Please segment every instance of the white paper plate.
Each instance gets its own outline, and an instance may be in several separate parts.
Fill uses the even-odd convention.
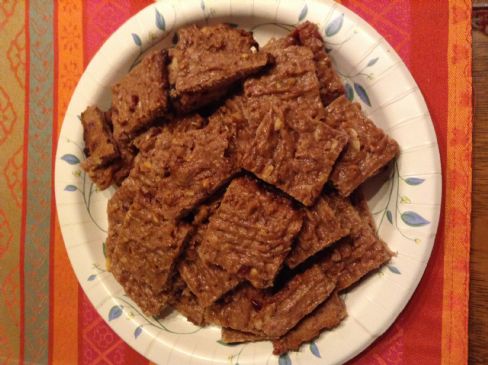
[[[363,20],[344,7],[331,1],[269,0],[167,0],[149,6],[130,19],[113,34],[93,58],[79,82],[68,108],[59,139],[56,159],[55,188],[58,215],[65,244],[76,275],[85,292],[102,317],[129,345],[154,362],[162,364],[329,364],[342,363],[361,352],[389,327],[405,306],[418,284],[430,256],[436,233],[440,209],[442,177],[436,136],[429,113],[418,87],[403,62],[383,38]],[[192,325],[175,312],[159,322],[144,316],[126,296],[111,274],[105,271],[104,244],[107,226],[106,203],[114,190],[99,192],[80,169],[79,163],[83,158],[82,128],[79,117],[88,105],[95,105],[107,110],[111,98],[110,85],[117,81],[146,50],[162,40],[165,46],[170,46],[175,29],[190,23],[229,22],[254,31],[257,40],[262,44],[272,36],[285,35],[289,26],[308,19],[319,25],[336,68],[345,81],[349,96],[362,104],[363,111],[400,143],[401,154],[393,170],[375,178],[366,188],[370,205],[379,228],[379,234],[397,254],[390,264],[345,295],[349,316],[337,329],[324,334],[312,344],[303,346],[301,351],[280,358],[271,355],[272,347],[269,342],[229,346],[218,343],[220,331],[215,327],[201,328]]]

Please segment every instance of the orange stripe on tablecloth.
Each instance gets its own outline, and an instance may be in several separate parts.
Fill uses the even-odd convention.
[[[52,298],[52,364],[76,364],[78,360],[78,317],[77,313],[78,307],[78,284],[67,255],[60,230],[58,219],[56,218],[53,247],[52,285],[53,289]],[[56,40],[57,44],[56,65],[56,83],[57,91],[56,108],[57,128],[53,131],[56,133],[55,142],[59,133],[69,101],[76,85],[83,71],[82,22],[83,14],[81,2],[69,2],[58,0],[57,5]]]
[[[442,364],[462,364],[467,362],[468,316],[470,232],[471,195],[472,109],[471,52],[471,2],[449,0],[448,68],[449,77],[447,139],[447,161],[445,173],[446,189],[446,222],[454,222],[445,228],[444,283],[443,297],[442,358]]]

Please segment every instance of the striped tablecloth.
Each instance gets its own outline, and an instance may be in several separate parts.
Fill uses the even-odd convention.
[[[147,1],[70,0],[46,1],[6,1],[0,3],[0,363],[61,364],[142,364],[149,363],[125,344],[96,313],[78,285],[67,257],[57,220],[53,192],[53,162],[58,134],[68,102],[79,78],[87,64],[108,36],[130,16],[147,5]],[[341,2],[363,17],[387,39],[404,60],[423,92],[434,122],[439,141],[444,177],[443,207],[437,239],[431,259],[419,287],[405,310],[387,333],[351,363],[359,364],[463,364],[467,358],[467,327],[470,229],[471,163],[471,1],[429,1],[345,0]]]

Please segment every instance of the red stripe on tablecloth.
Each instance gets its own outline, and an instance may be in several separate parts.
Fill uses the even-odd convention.
[[[153,3],[153,1],[149,0],[134,0],[130,2],[130,11],[131,15],[135,14],[146,7],[147,6]]]
[[[447,4],[435,4],[431,2],[411,2],[407,4],[403,1],[389,1],[379,10],[377,1],[359,1],[351,0],[342,2],[359,14],[372,25],[390,42],[406,63],[424,95],[437,133],[441,156],[442,166],[445,167],[446,152],[447,100],[448,84],[447,61],[448,11]],[[441,356],[443,263],[444,223],[444,214],[442,208],[437,237],[431,257],[423,278],[408,305],[391,328],[368,349],[351,362],[355,364],[405,364],[418,363],[439,364]],[[431,27],[434,19],[437,27]],[[405,41],[411,45],[405,47]]]
[[[77,334],[78,346],[78,363],[79,365],[83,364],[83,337],[82,320],[81,301],[81,297],[84,293],[80,285],[78,283],[78,314],[77,318],[78,324],[77,328],[78,336]],[[86,8],[88,0],[83,2],[82,11],[83,27],[82,31],[83,37],[83,62],[84,68],[85,70],[88,63],[87,51],[86,32],[88,28],[88,20],[89,16]]]
[[[411,37],[411,2],[398,0],[383,0],[382,3],[377,0],[342,0],[342,4],[346,6],[364,19],[380,33],[396,51],[406,64],[409,66]]]
[[[79,365],[83,364],[83,335],[82,326],[83,322],[81,306],[81,299],[84,294],[84,293],[80,285],[78,285],[78,299],[79,297],[78,304],[78,314],[77,318],[78,324],[78,337],[77,335],[78,343],[78,363]]]
[[[84,61],[86,67],[94,55],[100,48],[108,37],[120,27],[131,15],[131,2],[128,0],[114,1],[104,0],[100,1],[90,0],[84,1],[84,21],[83,25],[84,37],[84,51],[85,57]]]
[[[20,335],[19,358],[19,364],[24,364],[24,346],[25,334],[24,330],[25,320],[25,315],[24,311],[25,307],[25,294],[24,296],[25,284],[24,260],[26,229],[27,205],[27,177],[28,155],[29,106],[30,86],[30,42],[29,19],[29,2],[25,2],[25,45],[26,58],[25,81],[25,95],[24,118],[24,130],[23,153],[22,193],[22,210],[21,227],[19,261],[20,291]]]
[[[54,184],[55,178],[55,158],[57,145],[58,127],[58,65],[58,39],[57,35],[58,13],[58,4],[55,0],[53,3],[53,42],[54,58],[53,97],[53,115],[52,138],[52,145],[51,156],[52,162],[51,167],[51,219],[49,257],[49,313],[48,326],[49,330],[48,345],[48,361],[51,365],[53,358],[54,319],[54,283],[55,279],[54,274],[54,250],[56,234],[56,212]]]
[[[91,59],[109,36],[123,24],[128,19],[133,15],[148,5],[153,1],[145,0],[135,0],[131,1],[127,0],[113,1],[106,0],[98,1],[88,0],[84,2],[84,13],[89,15],[83,17],[84,40],[85,68]]]
[[[78,340],[78,365],[82,364],[83,352],[83,332],[81,326],[81,314],[82,316],[81,307],[81,295],[83,292],[79,283],[78,284],[78,318],[76,319],[78,322],[77,330],[78,334],[77,338]],[[82,41],[83,51],[83,69],[86,69],[88,62],[86,59],[85,34],[87,27],[86,25],[87,21],[86,5],[86,1],[83,1],[83,4],[81,8],[83,25],[82,33],[83,37],[83,43]]]
[[[449,11],[447,2],[419,2],[412,3],[412,43],[411,72],[423,93],[433,121],[437,136],[441,158],[442,170],[445,173],[446,161],[448,102],[448,45]],[[409,306],[405,322],[408,326],[408,331],[405,338],[405,363],[431,364],[440,363],[442,346],[442,325],[444,269],[444,221],[445,195],[443,193],[440,220],[434,249],[425,274]],[[445,193],[445,178],[442,185]]]
[[[141,364],[148,363],[147,359],[137,353],[120,339],[102,320],[94,308],[88,303],[84,293],[80,287],[79,291],[78,314],[78,356],[80,365],[88,364],[98,360],[112,363],[113,354],[123,357],[123,363],[130,364]],[[83,5],[83,38],[84,64],[85,68],[98,50],[109,36],[132,15],[152,2],[145,0],[130,1],[126,0],[116,2],[87,0]],[[106,341],[103,347],[94,347],[90,335],[95,330],[106,334],[110,341]]]

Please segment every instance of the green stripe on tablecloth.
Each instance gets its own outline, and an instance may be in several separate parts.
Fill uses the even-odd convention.
[[[30,87],[28,145],[26,229],[24,249],[24,363],[48,364],[49,314],[49,254],[51,219],[51,171],[53,107],[54,46],[53,41],[53,2],[40,0],[29,1],[30,59]]]

